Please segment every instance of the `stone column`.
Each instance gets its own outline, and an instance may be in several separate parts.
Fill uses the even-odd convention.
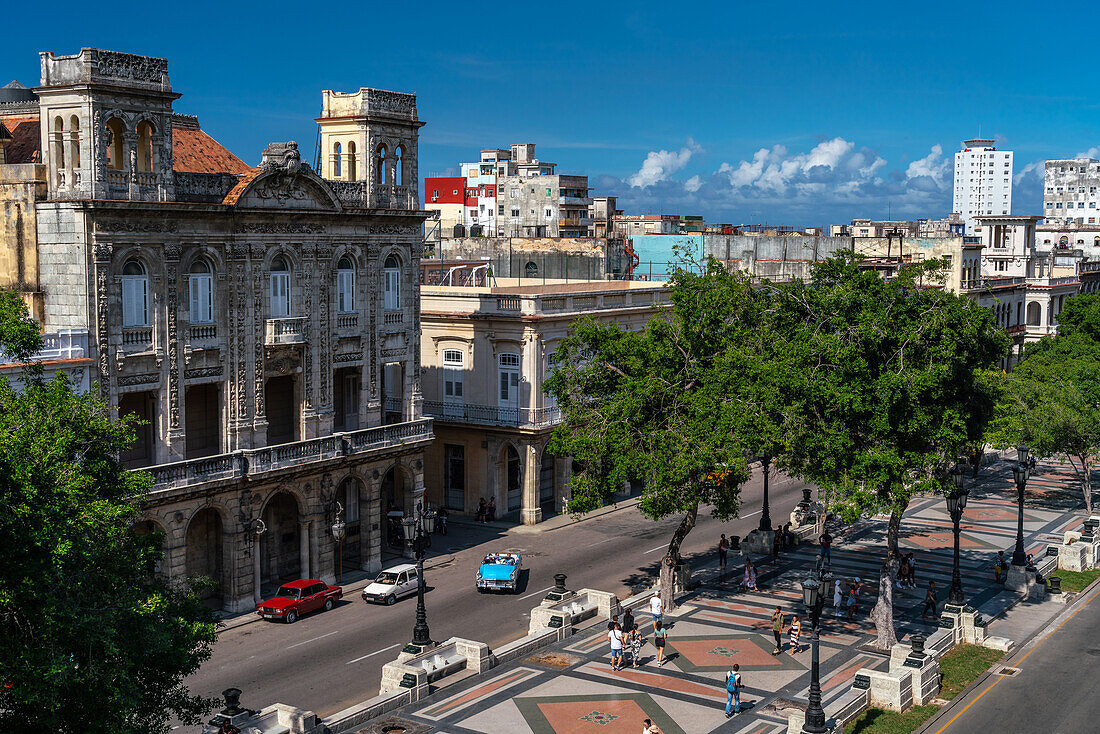
[[[555,509],[560,512],[566,499],[571,497],[572,457],[555,457]]]
[[[310,555],[311,531],[312,521],[308,520],[299,521],[300,541],[300,574],[302,578],[309,578],[311,573],[310,568]]]
[[[381,526],[382,506],[379,487],[375,486],[372,490],[372,496],[367,505],[365,515],[361,507],[360,524],[360,547],[361,569],[373,573],[381,570],[381,553],[384,530]]]
[[[537,448],[534,444],[524,444],[522,448],[523,471],[522,482],[522,490],[523,494],[521,516],[523,524],[528,525],[538,524],[542,519],[542,512],[539,501],[539,479],[540,469],[539,454]]]
[[[260,536],[255,536],[252,546],[252,573],[253,595],[254,602],[258,604],[262,600],[261,589],[261,543]]]

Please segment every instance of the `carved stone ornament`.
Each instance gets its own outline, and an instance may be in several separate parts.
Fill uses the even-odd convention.
[[[241,233],[264,233],[287,234],[304,234],[321,233],[325,231],[324,225],[315,223],[262,222],[242,223],[237,225],[234,232]]]
[[[180,258],[182,249],[180,245],[176,243],[164,244],[164,253],[167,260],[178,261]]]
[[[345,353],[338,353],[334,355],[333,359],[335,363],[343,363],[356,361],[362,359],[362,354],[359,352],[349,352]]]
[[[223,374],[223,367],[221,366],[198,368],[186,370],[184,375],[186,379],[192,379],[219,376]]]
[[[94,247],[94,255],[97,262],[108,262],[111,260],[114,249],[112,245],[108,244],[97,243]]]
[[[422,226],[415,224],[396,223],[392,224],[378,224],[371,227],[370,231],[372,234],[391,235],[414,235],[419,234]]]
[[[178,228],[176,222],[168,221],[154,221],[131,219],[97,219],[94,224],[97,232],[136,233],[147,233],[176,232]]]
[[[117,381],[119,386],[132,386],[158,383],[160,379],[160,373],[149,373],[145,374],[130,375],[118,377]]]
[[[143,56],[113,51],[99,50],[95,74],[96,77],[154,83],[160,84],[167,73],[167,59]]]

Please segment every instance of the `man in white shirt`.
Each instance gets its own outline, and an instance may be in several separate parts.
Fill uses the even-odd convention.
[[[611,662],[613,670],[620,670],[623,662],[623,639],[622,632],[617,623],[615,623],[613,628],[608,631],[607,635],[610,642],[611,658]]]
[[[653,625],[655,631],[662,620],[663,622],[663,605],[658,592],[650,598],[650,609],[653,619]]]

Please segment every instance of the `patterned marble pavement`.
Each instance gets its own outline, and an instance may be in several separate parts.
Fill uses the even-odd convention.
[[[614,672],[609,665],[605,627],[602,623],[550,649],[562,656],[552,668],[536,655],[443,689],[397,713],[443,734],[638,734],[646,717],[668,734],[735,732],[742,734],[774,734],[785,731],[786,719],[768,706],[778,698],[806,698],[809,681],[809,621],[802,606],[799,583],[816,561],[817,545],[805,545],[775,561],[761,558],[759,591],[741,590],[738,570],[706,580],[700,588],[683,598],[671,621],[665,666],[657,668],[648,613],[637,611],[637,620],[647,635],[639,667]],[[884,522],[869,522],[838,538],[832,553],[832,573],[846,582],[863,579],[859,611],[854,620],[836,616],[830,602],[823,612],[820,650],[823,692],[826,704],[846,691],[857,670],[866,667],[886,669],[887,659],[863,647],[875,637],[867,615],[877,592],[877,572],[884,554]],[[961,528],[960,558],[964,592],[975,607],[999,592],[991,569],[997,551],[1014,548],[1016,521],[1015,491],[1006,463],[986,468],[973,489]],[[899,636],[932,629],[919,618],[927,581],[935,580],[942,605],[951,583],[952,529],[942,497],[916,499],[902,521],[901,550],[915,554],[917,589],[895,590],[895,613]],[[1049,541],[1082,524],[1083,516],[1072,511],[1081,501],[1072,470],[1041,464],[1029,483],[1025,517],[1025,546],[1038,555]],[[773,655],[770,616],[776,606],[803,619],[802,653]],[[745,687],[741,698],[749,709],[727,721],[725,717],[724,672],[738,662]]]

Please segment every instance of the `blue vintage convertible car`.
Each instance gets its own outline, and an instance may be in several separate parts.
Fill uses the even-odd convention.
[[[489,553],[485,557],[478,571],[476,579],[476,587],[479,593],[486,590],[505,589],[515,593],[518,587],[522,560],[520,553]]]

